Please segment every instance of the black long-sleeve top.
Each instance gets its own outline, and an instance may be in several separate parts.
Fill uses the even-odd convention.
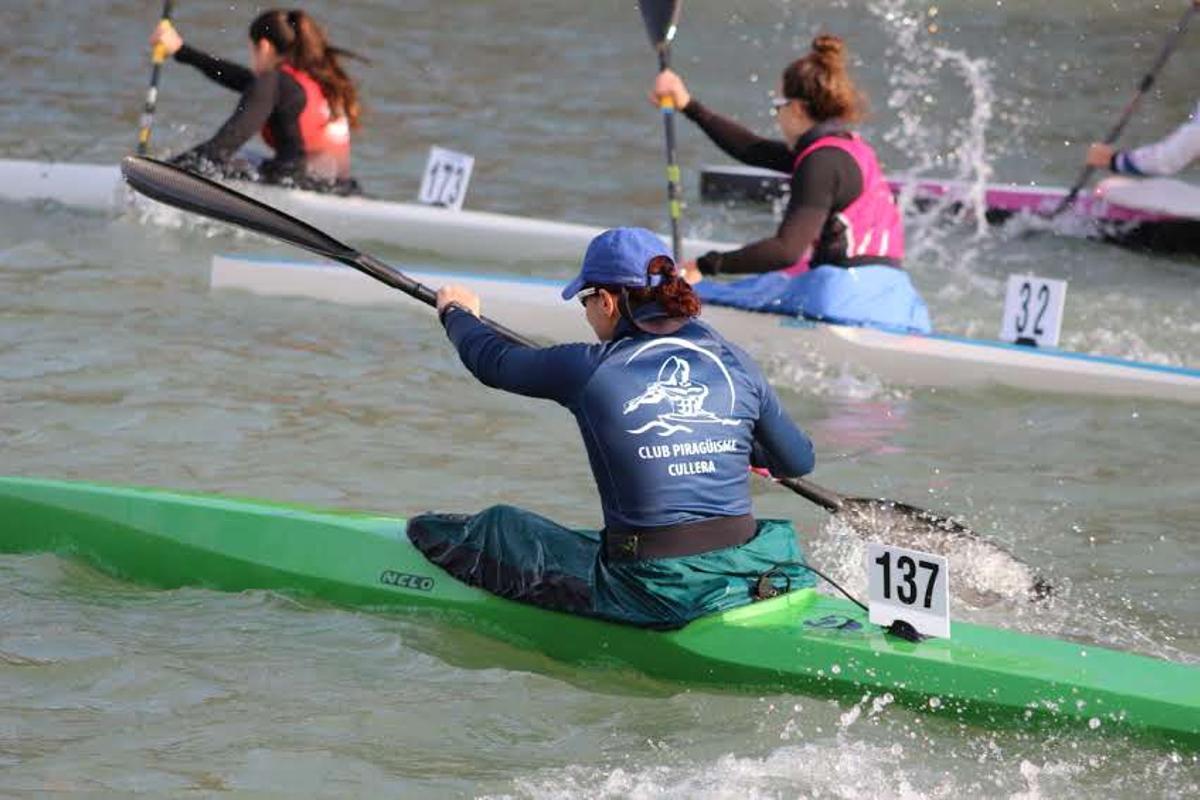
[[[184,154],[183,158],[198,158],[219,166],[227,163],[238,149],[266,126],[273,135],[275,156],[261,167],[265,177],[275,178],[287,175],[303,177],[305,162],[305,151],[298,121],[306,103],[305,91],[293,77],[277,69],[259,75],[243,66],[211,55],[185,44],[174,55],[178,62],[194,66],[214,82],[241,94],[234,112],[210,139]]]
[[[701,273],[761,273],[786,268],[799,261],[808,247],[813,246],[812,264],[835,263],[841,257],[836,247],[840,234],[833,215],[844,209],[862,193],[864,186],[863,175],[853,157],[840,148],[829,147],[816,150],[806,157],[792,175],[790,200],[776,234],[727,253],[710,252],[696,260]],[[685,115],[696,123],[720,149],[744,164],[791,173],[797,155],[819,138],[831,135],[850,136],[839,123],[828,122],[815,125],[790,149],[785,142],[761,137],[734,121],[720,115],[693,99],[684,110]]]

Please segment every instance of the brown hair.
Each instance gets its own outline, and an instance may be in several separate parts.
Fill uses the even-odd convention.
[[[250,24],[249,33],[251,41],[256,43],[264,39],[271,43],[284,61],[310,75],[320,87],[335,117],[346,117],[351,128],[359,128],[360,107],[356,86],[339,64],[339,56],[364,59],[349,51],[330,45],[324,31],[311,17],[301,10],[288,11],[274,9],[262,13]]]
[[[699,315],[701,308],[701,301],[685,278],[680,275],[674,262],[669,257],[659,256],[652,259],[647,266],[646,271],[647,277],[657,275],[661,276],[661,280],[656,286],[638,287],[614,286],[601,286],[614,295],[620,296],[623,289],[625,292],[632,310],[651,303],[659,303],[669,317],[694,317]],[[622,308],[622,313],[626,315],[626,309]]]
[[[782,74],[783,96],[804,102],[809,116],[818,122],[834,119],[855,122],[863,117],[867,102],[856,86],[846,67],[846,49],[842,38],[831,35],[820,35],[813,40],[811,52],[787,65]]]

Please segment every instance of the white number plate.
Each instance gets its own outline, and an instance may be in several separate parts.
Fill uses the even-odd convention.
[[[442,206],[457,210],[461,210],[473,168],[474,158],[469,155],[434,146],[431,150],[424,173],[418,198],[421,203]]]
[[[1011,275],[1008,280],[1000,339],[1008,342],[1053,347],[1058,345],[1067,285],[1066,281],[1042,278],[1030,275]]]
[[[871,542],[867,546],[869,617],[870,623],[887,626],[898,619],[908,622],[921,634],[945,638],[950,637],[949,600],[949,561],[944,557],[919,551]]]

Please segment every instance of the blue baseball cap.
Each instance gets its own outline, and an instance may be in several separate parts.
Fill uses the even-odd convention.
[[[569,300],[586,287],[598,285],[610,286],[647,287],[656,285],[662,280],[660,275],[647,276],[647,268],[654,259],[666,258],[675,264],[667,245],[655,234],[643,228],[631,227],[609,229],[598,235],[590,242],[583,260],[580,272],[562,291],[562,299]]]

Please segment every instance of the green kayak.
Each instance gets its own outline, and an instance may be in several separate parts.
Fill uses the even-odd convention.
[[[967,623],[955,623],[952,638],[909,642],[884,633],[850,602],[805,589],[695,621],[680,630],[659,632],[570,616],[506,600],[459,582],[429,562],[408,541],[402,519],[357,513],[315,511],[297,507],[161,491],[23,478],[0,478],[0,552],[49,552],[78,557],[118,577],[158,587],[200,586],[223,590],[276,590],[374,610],[425,611],[445,620],[575,664],[621,664],[670,682],[726,690],[799,693],[850,700],[889,696],[906,707],[985,726],[1074,727],[1084,733],[1132,734],[1189,751],[1200,749],[1200,669],[1153,658]]]

